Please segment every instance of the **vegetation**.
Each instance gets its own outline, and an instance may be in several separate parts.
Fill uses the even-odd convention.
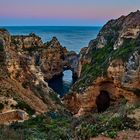
[[[38,139],[36,140],[40,139],[59,140],[65,140],[69,138],[70,132],[70,117],[56,113],[57,112],[50,112],[41,116],[39,116],[35,118],[30,119],[29,121],[25,121],[24,123],[16,123],[11,126],[11,128],[15,129],[15,131],[21,129],[23,130],[25,135],[24,135],[27,140]]]
[[[124,45],[115,51],[114,52],[112,56],[112,60],[113,59],[121,58],[123,61],[127,61],[130,56],[134,51],[136,48],[136,42],[133,40],[126,40],[124,43]]]
[[[78,89],[82,86],[86,87],[88,85],[99,76],[104,76],[106,75],[106,71],[108,67],[109,61],[110,58],[113,51],[113,48],[110,46],[106,46],[100,49],[97,49],[92,55],[92,59],[90,64],[86,64],[83,66],[82,73],[81,77],[82,77],[76,84],[76,89]]]
[[[0,140],[24,140],[25,138],[22,130],[20,128],[19,130],[15,130],[7,126],[1,125],[0,128]]]
[[[106,113],[91,115],[92,119],[92,121],[90,120],[92,123],[88,123],[86,122],[87,118],[83,119],[86,121],[82,121],[81,125],[79,127],[77,132],[77,136],[78,136],[83,140],[91,138],[89,137],[94,137],[100,135],[104,135],[111,138],[115,138],[116,137],[118,132],[122,130],[131,129],[136,130],[135,125],[134,127],[135,121],[129,118],[125,115],[119,114],[118,112],[117,116],[113,114],[110,114],[106,112]]]
[[[33,109],[27,104],[23,101],[17,101],[18,103],[16,106],[16,108],[23,109],[21,110],[26,110],[26,111],[29,115],[33,115],[35,112],[35,110]]]
[[[78,139],[83,140],[98,136],[99,135],[104,135],[111,138],[115,138],[116,137],[118,132],[122,130],[126,130],[128,129],[135,130],[139,129],[135,126],[135,122],[134,118],[133,120],[127,117],[128,113],[131,113],[132,108],[140,107],[140,106],[129,106],[125,104],[120,104],[120,106],[116,108],[111,107],[105,112],[101,114],[100,113],[90,114],[83,116],[79,118],[74,118],[69,114],[60,113],[51,111],[49,112],[26,121],[22,123],[14,123],[10,125],[12,126],[6,126],[2,128],[4,129],[0,129],[1,138],[9,140],[23,139],[30,140],[61,140]],[[11,133],[12,131],[12,136],[10,137],[7,136],[7,133]]]
[[[110,38],[110,41],[107,43],[110,44],[102,48],[98,48],[93,52],[91,62],[90,64],[85,64],[82,69],[82,73],[81,77],[76,83],[74,86],[74,87],[77,91],[81,91],[78,89],[83,89],[92,83],[97,77],[102,76],[106,76],[107,72],[107,69],[109,65],[109,61],[110,62],[115,59],[121,59],[125,62],[129,60],[128,59],[131,55],[137,48],[135,47],[137,46],[136,41],[132,39],[133,40],[125,40],[123,46],[119,48],[116,50],[113,49],[113,45]]]

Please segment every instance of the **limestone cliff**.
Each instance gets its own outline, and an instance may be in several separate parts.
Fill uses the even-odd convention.
[[[66,48],[63,48],[55,37],[49,42],[44,44],[39,36],[34,35],[36,34],[32,34],[25,36],[14,36],[10,35],[8,31],[4,29],[0,29],[0,94],[1,98],[0,103],[0,111],[3,113],[14,109],[22,109],[26,111],[30,114],[48,112],[46,111],[53,110],[57,111],[63,109],[63,107],[60,100],[54,92],[48,85],[46,81],[53,77],[55,75],[57,75],[63,72],[63,67],[67,64],[71,65],[68,59],[65,63],[68,53],[69,54]],[[9,100],[14,102],[10,103],[9,104]]]
[[[120,99],[124,99],[129,102],[136,102],[140,100],[140,11],[130,13],[130,14],[126,16],[122,16],[118,19],[109,21],[101,30],[95,40],[90,41],[88,48],[82,49],[80,59],[78,66],[78,70],[79,80],[75,84],[72,89],[70,93],[64,98],[64,102],[68,109],[70,109],[73,114],[81,115],[94,110],[98,109],[98,111],[102,110],[107,109],[107,103],[112,105],[117,103]]]

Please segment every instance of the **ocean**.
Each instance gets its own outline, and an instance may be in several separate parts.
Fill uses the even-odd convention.
[[[2,28],[6,28],[12,35],[26,35],[32,33],[34,33],[42,38],[42,41],[45,42],[50,41],[54,36],[57,37],[57,38],[63,47],[65,46],[69,51],[74,51],[78,53],[80,52],[81,48],[89,46],[88,45],[89,41],[95,38],[96,38],[97,35],[101,27],[89,26],[85,27],[87,26],[9,26],[5,27]],[[67,93],[73,82],[72,81],[72,76],[71,71],[65,71],[64,74],[62,81],[56,80],[52,81],[51,85],[54,85],[52,86],[55,91],[62,96],[66,93]],[[61,85],[59,88],[57,85],[60,85],[60,83],[58,84],[55,82],[61,82]]]
[[[87,47],[90,40],[95,38],[97,34],[101,28],[102,27],[94,27],[86,26],[88,27],[82,26],[83,27],[79,26],[16,26],[11,26],[7,27],[3,27],[5,28],[13,35],[26,35],[30,33],[34,33],[41,37],[43,42],[47,42],[47,41],[51,40],[52,37],[57,37],[61,44],[67,48],[68,50],[72,50],[78,52],[76,53],[80,52],[80,49],[84,47]]]

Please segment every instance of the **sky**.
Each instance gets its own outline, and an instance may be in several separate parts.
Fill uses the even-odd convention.
[[[100,26],[104,24],[108,21],[108,20],[117,18],[121,16],[122,15],[126,15],[130,13],[140,9],[140,0],[0,0],[0,26],[54,26]]]

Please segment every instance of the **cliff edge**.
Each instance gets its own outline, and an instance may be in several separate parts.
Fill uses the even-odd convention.
[[[130,103],[134,103],[139,102],[140,98],[140,11],[136,11],[138,12],[133,12],[126,16],[122,16],[115,20],[111,20],[105,25],[103,27],[97,36],[95,40],[90,41],[88,48],[84,48],[81,50],[79,63],[78,70],[79,80],[74,84],[72,89],[70,93],[64,97],[64,102],[67,107],[73,114],[77,114],[78,116],[97,109],[99,112],[107,109],[111,105],[117,104],[121,99],[123,99]]]

